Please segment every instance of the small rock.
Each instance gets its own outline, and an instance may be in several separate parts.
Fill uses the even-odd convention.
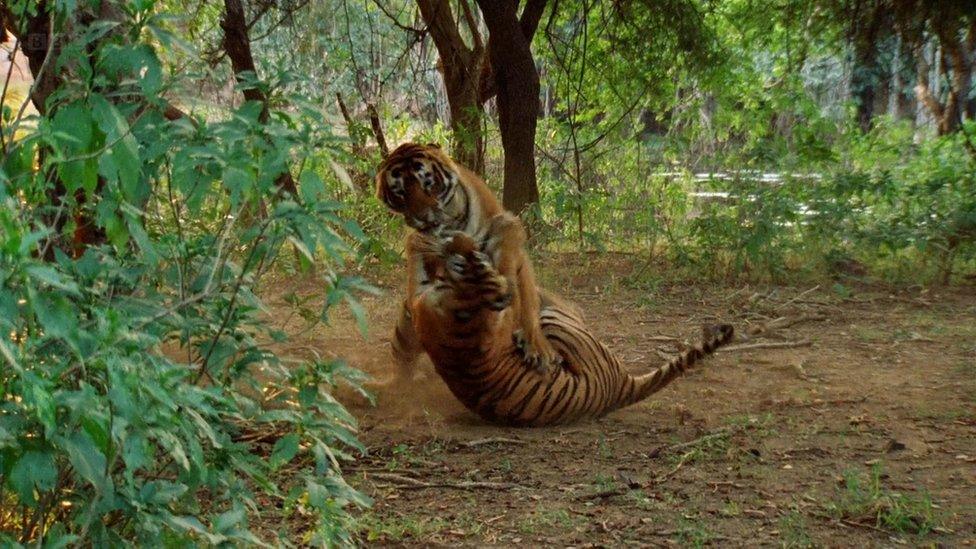
[[[893,438],[886,443],[885,448],[885,452],[888,453],[903,450],[907,447],[905,444]]]

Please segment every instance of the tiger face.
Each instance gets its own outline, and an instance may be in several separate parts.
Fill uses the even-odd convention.
[[[377,195],[392,211],[402,214],[407,224],[418,231],[427,233],[445,225],[452,218],[446,208],[451,201],[459,183],[459,176],[451,159],[435,144],[422,145],[414,143],[405,143],[394,150],[380,166],[377,176]]]

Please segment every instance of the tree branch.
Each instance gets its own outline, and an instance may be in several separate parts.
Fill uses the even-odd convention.
[[[466,23],[472,35],[473,51],[474,55],[478,57],[482,56],[485,50],[484,42],[483,42],[477,22],[474,17],[472,10],[468,1],[466,0],[459,0]]]
[[[238,83],[245,85],[242,92],[246,100],[260,102],[262,109],[258,119],[263,123],[268,122],[269,112],[269,103],[267,95],[258,87],[251,85],[247,85],[247,74],[249,73],[257,77],[257,73],[248,36],[247,24],[241,0],[224,0],[225,12],[220,23],[221,27],[224,32],[223,45],[225,52],[230,59],[235,77]],[[289,170],[287,169],[282,173],[278,175],[275,182],[278,187],[290,193],[295,194],[297,190],[297,186]]]
[[[452,12],[447,0],[416,0],[423,18],[427,23],[429,31],[442,58],[450,56],[454,59],[465,59],[469,57],[471,52],[464,43],[455,24]],[[443,66],[448,64],[442,61]]]
[[[373,0],[374,5],[397,27],[408,32],[410,32],[416,35],[421,35],[427,32],[427,28],[420,29],[400,23],[396,16],[389,11],[379,0]]]
[[[389,155],[389,149],[381,125],[379,116],[375,107],[371,102],[367,107],[374,137],[376,140],[381,152],[382,157],[385,158]]]

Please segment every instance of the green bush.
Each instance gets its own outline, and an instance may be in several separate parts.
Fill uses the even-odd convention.
[[[77,34],[53,63],[65,68],[63,85],[48,103],[48,115],[23,123],[11,109],[4,109],[4,146],[0,182],[0,544],[121,545],[257,543],[249,524],[270,507],[315,518],[303,542],[349,542],[347,506],[369,504],[367,499],[343,482],[338,463],[362,448],[355,435],[355,421],[328,392],[343,377],[357,383],[358,375],[336,360],[285,364],[272,349],[286,335],[274,329],[255,290],[283,250],[297,249],[304,265],[316,261],[325,296],[323,312],[345,300],[361,316],[354,294],[367,286],[340,273],[365,237],[322,183],[328,152],[339,145],[313,107],[292,97],[289,110],[272,110],[265,121],[261,105],[250,102],[218,118],[168,120],[163,116],[160,91],[170,83],[154,50],[141,37],[166,35],[150,3],[124,4],[126,17],[117,27],[93,27]],[[106,233],[103,245],[75,248],[70,240],[88,219]],[[298,196],[282,192],[275,180],[293,164],[300,165]],[[77,22],[76,12],[92,6],[47,3],[59,11],[52,18]],[[38,9],[36,4],[14,4],[14,10]]]
[[[672,264],[699,276],[756,278],[774,280],[829,274],[848,274],[852,267],[893,281],[948,282],[955,273],[970,271],[976,262],[976,161],[965,132],[916,141],[915,131],[908,123],[894,123],[879,117],[875,129],[865,134],[850,126],[807,158],[783,157],[782,163],[745,171],[751,160],[729,155],[727,169],[716,170],[721,176],[705,177],[667,167],[643,142],[615,147],[613,156],[599,151],[583,154],[581,186],[575,181],[575,169],[550,158],[541,162],[540,181],[544,217],[551,221],[537,240],[555,249],[590,248],[632,251],[653,256],[663,250]],[[747,158],[755,152],[748,148],[739,153]],[[976,124],[969,123],[969,134],[976,135]],[[763,173],[778,175],[774,180],[762,178]]]

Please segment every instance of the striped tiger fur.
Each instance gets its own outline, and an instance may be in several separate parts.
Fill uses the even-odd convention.
[[[548,297],[540,293],[530,260],[524,250],[525,231],[518,218],[506,212],[481,177],[454,161],[436,144],[404,143],[397,147],[379,166],[376,177],[378,198],[392,211],[402,216],[406,224],[415,230],[412,235],[431,235],[445,230],[462,231],[481,242],[498,272],[508,278],[513,286],[512,314],[517,317],[520,348],[525,356],[527,365],[542,370],[558,366],[560,356],[542,334],[539,318],[540,302]],[[417,357],[423,350],[413,330],[409,307],[403,307],[391,343],[399,378],[413,378]],[[420,258],[407,243],[407,300],[412,299],[427,280]]]
[[[544,426],[597,417],[644,399],[665,387],[690,367],[732,339],[734,330],[728,324],[707,328],[702,343],[649,373],[634,376],[624,371],[618,359],[586,329],[579,314],[558,304],[547,306],[541,311],[541,323],[544,334],[562,356],[565,366],[544,373],[527,367],[511,339],[513,324],[508,316],[511,291],[507,280],[495,272],[488,257],[477,249],[474,242],[466,235],[456,234],[439,243],[430,241],[424,264],[432,280],[412,303],[414,327],[422,345],[433,361],[436,370],[456,397],[467,407],[489,422],[515,426]]]

